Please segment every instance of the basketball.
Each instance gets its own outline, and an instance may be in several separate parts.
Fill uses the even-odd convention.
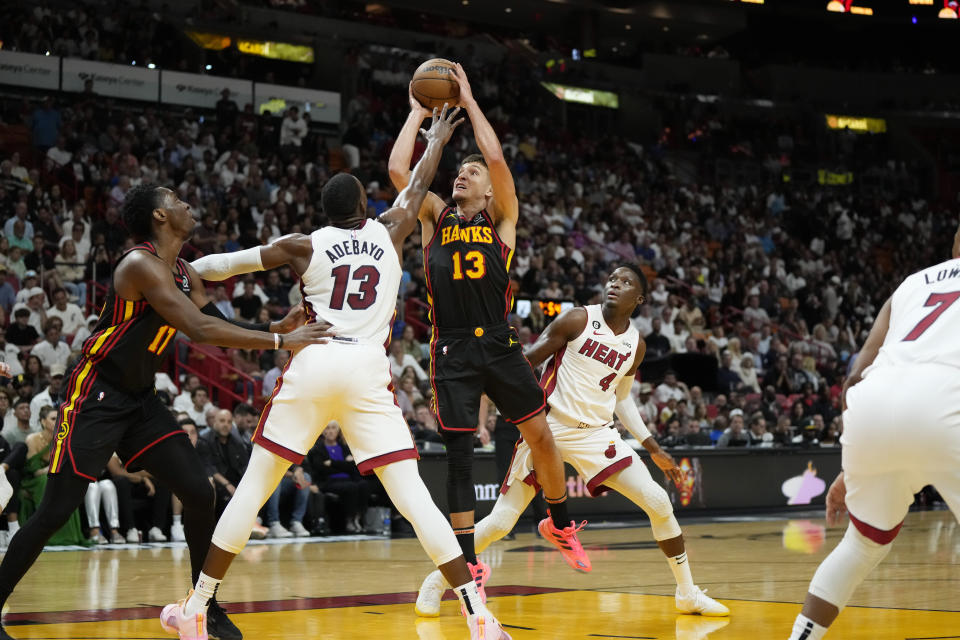
[[[445,102],[452,108],[459,102],[459,86],[450,73],[455,64],[448,60],[440,58],[435,58],[422,63],[415,72],[412,81],[412,91],[415,98],[425,107],[429,109],[437,108],[441,110]]]

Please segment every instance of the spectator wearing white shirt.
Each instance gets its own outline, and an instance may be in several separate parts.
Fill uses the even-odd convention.
[[[750,329],[757,330],[770,323],[770,319],[765,309],[759,306],[759,296],[755,295],[751,295],[748,300],[748,306],[744,311],[743,316]]]
[[[181,393],[177,395],[173,402],[173,410],[180,413],[187,413],[189,408],[193,405],[192,396],[192,392],[200,386],[200,380],[198,376],[194,374],[188,374],[185,379],[181,387]]]
[[[72,153],[65,149],[66,143],[65,139],[61,135],[58,139],[56,144],[48,149],[46,155],[56,166],[58,168],[68,165],[72,158]]]
[[[677,380],[675,372],[669,369],[665,374],[663,383],[657,386],[654,396],[657,404],[665,404],[671,397],[678,401],[687,399],[689,392],[685,384]]]
[[[283,369],[289,360],[289,351],[285,350],[277,350],[274,355],[274,367],[267,371],[263,379],[263,384],[262,388],[264,394],[268,394],[272,392],[276,385],[276,383],[282,373]]]
[[[24,226],[23,236],[26,240],[31,242],[34,234],[34,228],[31,222],[27,218],[27,204],[24,202],[18,202],[14,209],[15,215],[7,220],[4,226],[4,234],[9,240],[14,234],[14,226],[17,221],[23,222]]]
[[[77,330],[70,345],[72,351],[77,351],[81,350],[83,343],[93,332],[93,330],[99,321],[99,316],[91,314],[85,319],[85,325]]]
[[[299,111],[297,107],[291,107],[287,115],[282,121],[280,135],[280,146],[283,147],[291,146],[299,148],[307,134],[308,129],[306,121],[299,117]]]
[[[659,414],[656,404],[652,398],[653,387],[649,382],[639,383],[637,405],[641,416],[645,423],[649,425],[656,425],[658,420]]]
[[[57,364],[50,367],[50,376],[47,388],[33,397],[30,401],[30,426],[32,431],[40,431],[40,419],[41,409],[45,406],[50,406],[55,407],[59,406],[63,399],[61,396],[62,390],[62,383],[65,372],[65,367]]]
[[[406,367],[411,367],[414,371],[419,382],[424,382],[428,377],[415,358],[408,353],[405,353],[402,340],[393,340],[390,345],[390,354],[389,358],[392,375],[400,379]]]
[[[215,287],[214,292],[214,304],[224,317],[226,320],[233,320],[235,316],[235,310],[232,304],[232,301],[226,290],[226,286],[222,283],[218,283]]]
[[[197,386],[191,393],[191,404],[185,411],[198,426],[208,426],[207,419],[207,412],[214,411],[218,409],[209,400],[209,394],[206,388],[202,386]]]
[[[34,346],[30,351],[31,355],[37,356],[40,360],[42,365],[52,371],[55,366],[65,369],[71,352],[70,348],[66,343],[61,340],[61,332],[58,326],[54,323],[48,321],[44,333],[45,339]]]
[[[63,323],[63,333],[67,335],[72,335],[85,325],[85,320],[82,311],[78,305],[68,302],[67,297],[67,292],[63,289],[59,288],[53,291],[53,306],[46,310],[47,319],[56,317],[61,319]]]

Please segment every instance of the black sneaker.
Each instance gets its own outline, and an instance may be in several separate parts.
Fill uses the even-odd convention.
[[[209,637],[219,640],[242,640],[243,634],[227,616],[227,612],[216,600],[212,600],[208,606],[207,615],[207,629]],[[1,636],[0,640],[4,640]]]

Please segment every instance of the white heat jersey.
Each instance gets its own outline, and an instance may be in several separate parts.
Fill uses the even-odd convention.
[[[871,368],[916,363],[935,363],[960,367],[960,339],[957,334],[960,327],[960,259],[952,259],[908,276],[895,291],[891,300],[890,324],[886,337],[877,357]]]
[[[351,230],[328,226],[311,233],[313,257],[301,280],[301,289],[310,315],[331,324],[338,337],[379,344],[383,344],[389,339],[402,272],[398,256],[386,227],[378,221],[368,219],[360,228]]]
[[[632,366],[640,339],[639,332],[632,325],[622,334],[616,336],[604,320],[600,305],[585,306],[587,314],[587,323],[582,333],[569,342],[548,361],[541,379],[541,385],[546,392],[551,415],[588,426],[601,427],[611,424],[616,403],[616,387]]]

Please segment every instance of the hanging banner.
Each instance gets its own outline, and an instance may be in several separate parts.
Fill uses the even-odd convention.
[[[62,90],[68,92],[84,92],[86,80],[92,80],[94,93],[98,95],[133,100],[140,100],[156,102],[159,89],[159,71],[140,66],[111,64],[80,59],[64,58],[62,72]]]
[[[271,84],[255,83],[256,98],[255,111],[260,114],[267,110],[274,114],[281,114],[292,106],[297,106],[301,113],[309,114],[311,122],[340,123],[340,93]]]
[[[0,50],[0,84],[55,90],[59,89],[60,73],[59,69],[60,57]]]
[[[230,97],[242,112],[245,105],[253,102],[253,83],[248,80],[208,75],[193,74],[164,70],[161,75],[161,103],[184,105],[202,108],[213,109],[221,98],[224,89],[230,90]]]

